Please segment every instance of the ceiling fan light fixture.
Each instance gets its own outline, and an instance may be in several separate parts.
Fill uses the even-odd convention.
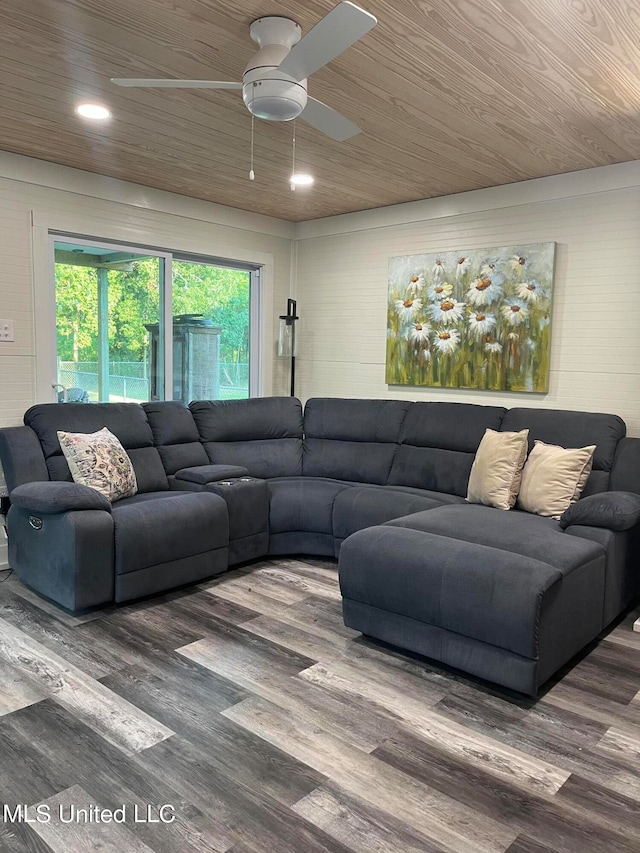
[[[301,173],[297,172],[292,174],[290,178],[290,184],[297,186],[311,186],[314,182],[314,177],[307,173]]]
[[[103,105],[94,103],[81,103],[75,107],[76,114],[86,119],[102,121],[110,119],[112,115],[111,111]]]

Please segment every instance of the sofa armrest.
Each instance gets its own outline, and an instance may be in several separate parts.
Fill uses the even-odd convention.
[[[11,504],[34,513],[48,514],[59,514],[74,510],[104,510],[111,513],[111,504],[107,498],[99,492],[91,487],[71,482],[40,481],[23,484],[17,487],[10,494]]]
[[[179,469],[175,475],[176,479],[203,485],[228,479],[246,476],[250,475],[248,469],[240,466],[220,464],[212,464]]]
[[[565,528],[571,525],[582,525],[605,528],[617,532],[621,532],[629,529],[640,522],[640,495],[630,492],[612,491],[595,494],[581,499],[572,505],[564,512],[559,521],[560,527]]]

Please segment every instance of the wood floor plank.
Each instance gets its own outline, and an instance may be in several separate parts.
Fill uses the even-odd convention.
[[[0,658],[15,667],[33,688],[41,691],[77,716],[106,739],[128,754],[145,749],[171,736],[173,731],[163,726],[151,717],[120,698],[101,684],[4,620],[0,619]]]
[[[9,825],[0,826],[0,853],[53,853],[52,848],[27,824],[18,823]]]
[[[311,633],[266,615],[263,615],[242,625],[243,629],[299,654],[306,655],[318,662],[331,662],[332,667],[341,672],[348,670],[371,673],[372,677],[386,675],[392,680],[397,679],[401,682],[407,674],[410,680],[420,679],[425,687],[425,695],[433,697],[434,702],[439,700],[450,686],[445,674],[435,670],[426,663],[417,663],[410,658],[388,654],[383,647],[362,644],[342,636],[336,636],[332,639],[323,632]]]
[[[344,844],[355,853],[369,853],[373,850],[379,853],[443,853],[446,849],[391,815],[380,816],[379,811],[360,799],[348,794],[337,786],[323,785],[313,791],[293,806],[293,810]]]
[[[177,650],[184,656],[250,692],[310,719],[317,719],[330,731],[355,746],[367,752],[371,751],[389,735],[389,729],[384,720],[374,713],[368,713],[367,709],[349,702],[344,696],[327,691],[321,686],[292,677],[295,673],[272,666],[259,650],[255,650],[228,638],[212,636]]]
[[[171,728],[178,728],[183,738],[195,746],[198,753],[205,753],[217,776],[224,776],[249,788],[259,790],[263,788],[276,800],[286,805],[294,803],[323,782],[324,777],[223,717],[218,713],[246,696],[240,688],[230,686],[221,694],[219,687],[220,680],[211,672],[201,669],[199,681],[190,690],[186,689],[187,679],[175,678],[175,669],[168,669],[162,679],[138,667],[132,667],[114,674],[105,679],[110,688],[140,708],[148,711]]]
[[[563,768],[614,790],[620,790],[619,776],[628,769],[627,764],[618,760],[618,755],[613,751],[607,752],[596,748],[608,729],[603,722],[588,717],[589,711],[577,704],[567,703],[561,707],[548,705],[543,701],[533,702],[524,699],[522,706],[516,705],[502,697],[489,693],[482,694],[468,686],[457,684],[437,706],[438,711],[458,721],[471,731],[479,732],[503,743],[514,746],[553,765]]]
[[[289,571],[293,571],[302,576],[311,577],[324,582],[337,589],[338,571],[338,565],[337,560],[329,558],[316,558],[304,556],[296,557],[285,557],[280,557],[272,558],[262,561],[262,565],[281,567]]]
[[[0,717],[40,701],[46,697],[46,693],[40,690],[15,667],[4,660],[0,660]]]
[[[637,767],[640,761],[640,726],[629,726],[623,727],[613,727],[609,728],[597,745],[595,751],[609,753],[614,755],[617,759],[621,759]]]
[[[144,809],[147,804],[169,803],[176,806],[176,821],[169,825],[140,824],[137,831],[143,841],[157,853],[224,853],[232,846],[224,827],[214,814],[206,814],[181,796],[169,780],[166,772],[150,774],[139,769],[134,756],[128,757],[85,725],[72,714],[49,699],[0,720],[0,753],[3,758],[0,775],[0,793],[4,802],[14,805],[18,803],[34,803],[56,795],[60,791],[78,784],[106,807],[117,808],[124,803]]]
[[[425,691],[409,694],[405,691],[401,696],[391,687],[379,682],[372,685],[366,675],[358,676],[354,674],[347,680],[331,671],[331,666],[316,666],[301,673],[300,677],[329,687],[345,695],[365,698],[393,713],[399,718],[407,729],[412,731],[425,741],[444,745],[444,748],[473,765],[477,765],[487,772],[533,790],[553,794],[562,787],[570,775],[569,771],[529,755],[525,752],[503,744],[498,740],[470,731],[463,726],[430,709],[423,695]]]
[[[87,623],[81,622],[72,626],[60,621],[50,614],[42,610],[30,601],[15,595],[4,594],[0,600],[0,617],[52,650],[93,678],[99,678],[119,667],[120,659],[109,656],[108,650],[96,644],[82,644],[77,629]]]
[[[237,571],[233,577],[224,577],[224,586],[225,590],[233,589],[245,591],[249,594],[254,591],[286,604],[291,604],[301,601],[311,593],[304,590],[302,582],[297,586],[282,581],[256,571],[252,572]],[[222,585],[222,581],[218,581],[209,588],[209,590],[213,590]]]
[[[277,608],[285,608],[289,604],[264,593],[252,585],[248,586],[230,585],[219,582],[215,585],[208,585],[204,591],[216,599],[244,609],[251,610],[260,614],[277,612]]]
[[[329,584],[323,580],[319,581],[307,574],[303,575],[276,563],[265,566],[258,566],[246,570],[246,576],[252,579],[258,578],[263,584],[266,591],[272,586],[278,589],[285,588],[303,594],[305,598],[312,595],[341,603],[342,599],[338,588],[333,584]]]
[[[573,774],[558,794],[557,802],[570,805],[574,811],[587,815],[589,820],[608,826],[612,831],[619,831],[622,826],[627,834],[634,836],[637,847],[640,851],[640,804],[636,798],[627,796],[622,792],[618,793]],[[593,803],[599,804],[599,816],[593,816]]]
[[[60,812],[65,819],[71,819],[72,809],[90,807],[94,805],[105,808],[93,800],[81,787],[76,785],[61,792],[43,802],[51,810],[51,820],[46,823],[33,823],[33,829],[49,846],[54,853],[91,853],[96,850],[121,850],[130,853],[155,853],[145,844],[124,824],[108,823],[65,823],[60,818]]]
[[[234,625],[239,625],[259,615],[259,611],[249,609],[231,601],[207,594],[175,597],[170,601],[159,605],[158,612],[167,614],[168,618],[177,620],[187,627],[200,630],[206,629],[212,617]]]
[[[531,839],[524,835],[518,837],[508,849],[507,853],[558,853],[557,848],[553,848],[546,845],[543,845]]]
[[[241,850],[245,853],[351,853],[348,848],[274,799],[264,787],[258,790],[250,789],[216,772],[216,766],[203,751],[179,738],[170,739],[138,755],[133,759],[139,768],[151,774],[169,775],[183,798],[196,805],[207,815],[212,816],[224,826],[225,832],[232,841],[230,851]]]
[[[476,853],[503,852],[515,838],[517,833],[445,796],[372,756],[351,747],[317,727],[304,723],[278,706],[259,698],[251,698],[221,713],[273,744],[278,746],[325,775],[346,791],[362,798],[381,811],[393,814],[452,853],[465,853],[473,843]]]
[[[403,733],[383,745],[372,754],[380,760],[432,788],[488,815],[505,827],[509,827],[515,835],[524,834],[560,853],[601,853],[605,850],[627,853],[640,841],[631,824],[620,827],[612,823],[606,815],[583,809],[580,804],[561,799],[559,793],[552,796],[525,790],[505,780],[498,780],[477,767],[470,767],[466,762],[455,757],[443,747],[425,743],[415,736]]]

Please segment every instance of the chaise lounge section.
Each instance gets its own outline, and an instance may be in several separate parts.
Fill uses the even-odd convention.
[[[19,576],[33,588],[71,610],[130,600],[219,574],[229,566],[267,555],[302,553],[338,557],[346,623],[361,632],[530,695],[637,598],[640,588],[640,440],[625,438],[625,423],[613,415],[442,403],[377,400],[311,399],[304,408],[296,398],[264,398],[240,401],[158,402],[145,404],[39,405],[26,412],[24,426],[0,431],[0,455],[13,502],[8,516],[10,561]],[[581,499],[559,521],[516,510],[504,511],[465,502],[471,466],[485,430],[516,431],[529,428],[529,439],[568,447],[596,444],[593,468]],[[133,462],[140,494],[111,504],[92,490],[73,483],[57,439],[56,430],[91,432],[106,426],[117,435]]]

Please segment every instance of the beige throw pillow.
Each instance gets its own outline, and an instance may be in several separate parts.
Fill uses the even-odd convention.
[[[466,501],[473,503],[478,503],[509,511],[514,506],[520,486],[521,475],[528,448],[528,429],[517,432],[498,432],[487,428],[479,446],[471,470]]]
[[[117,437],[105,427],[94,433],[70,433],[61,431],[57,432],[62,451],[68,463],[73,480],[77,483],[90,486],[105,496],[111,502],[136,494],[138,490],[136,476],[130,459]]]
[[[554,445],[549,445],[536,440],[522,472],[522,482],[517,504],[518,508],[540,515],[559,519],[568,507],[579,499],[591,471],[596,445],[572,449],[567,449]]]

